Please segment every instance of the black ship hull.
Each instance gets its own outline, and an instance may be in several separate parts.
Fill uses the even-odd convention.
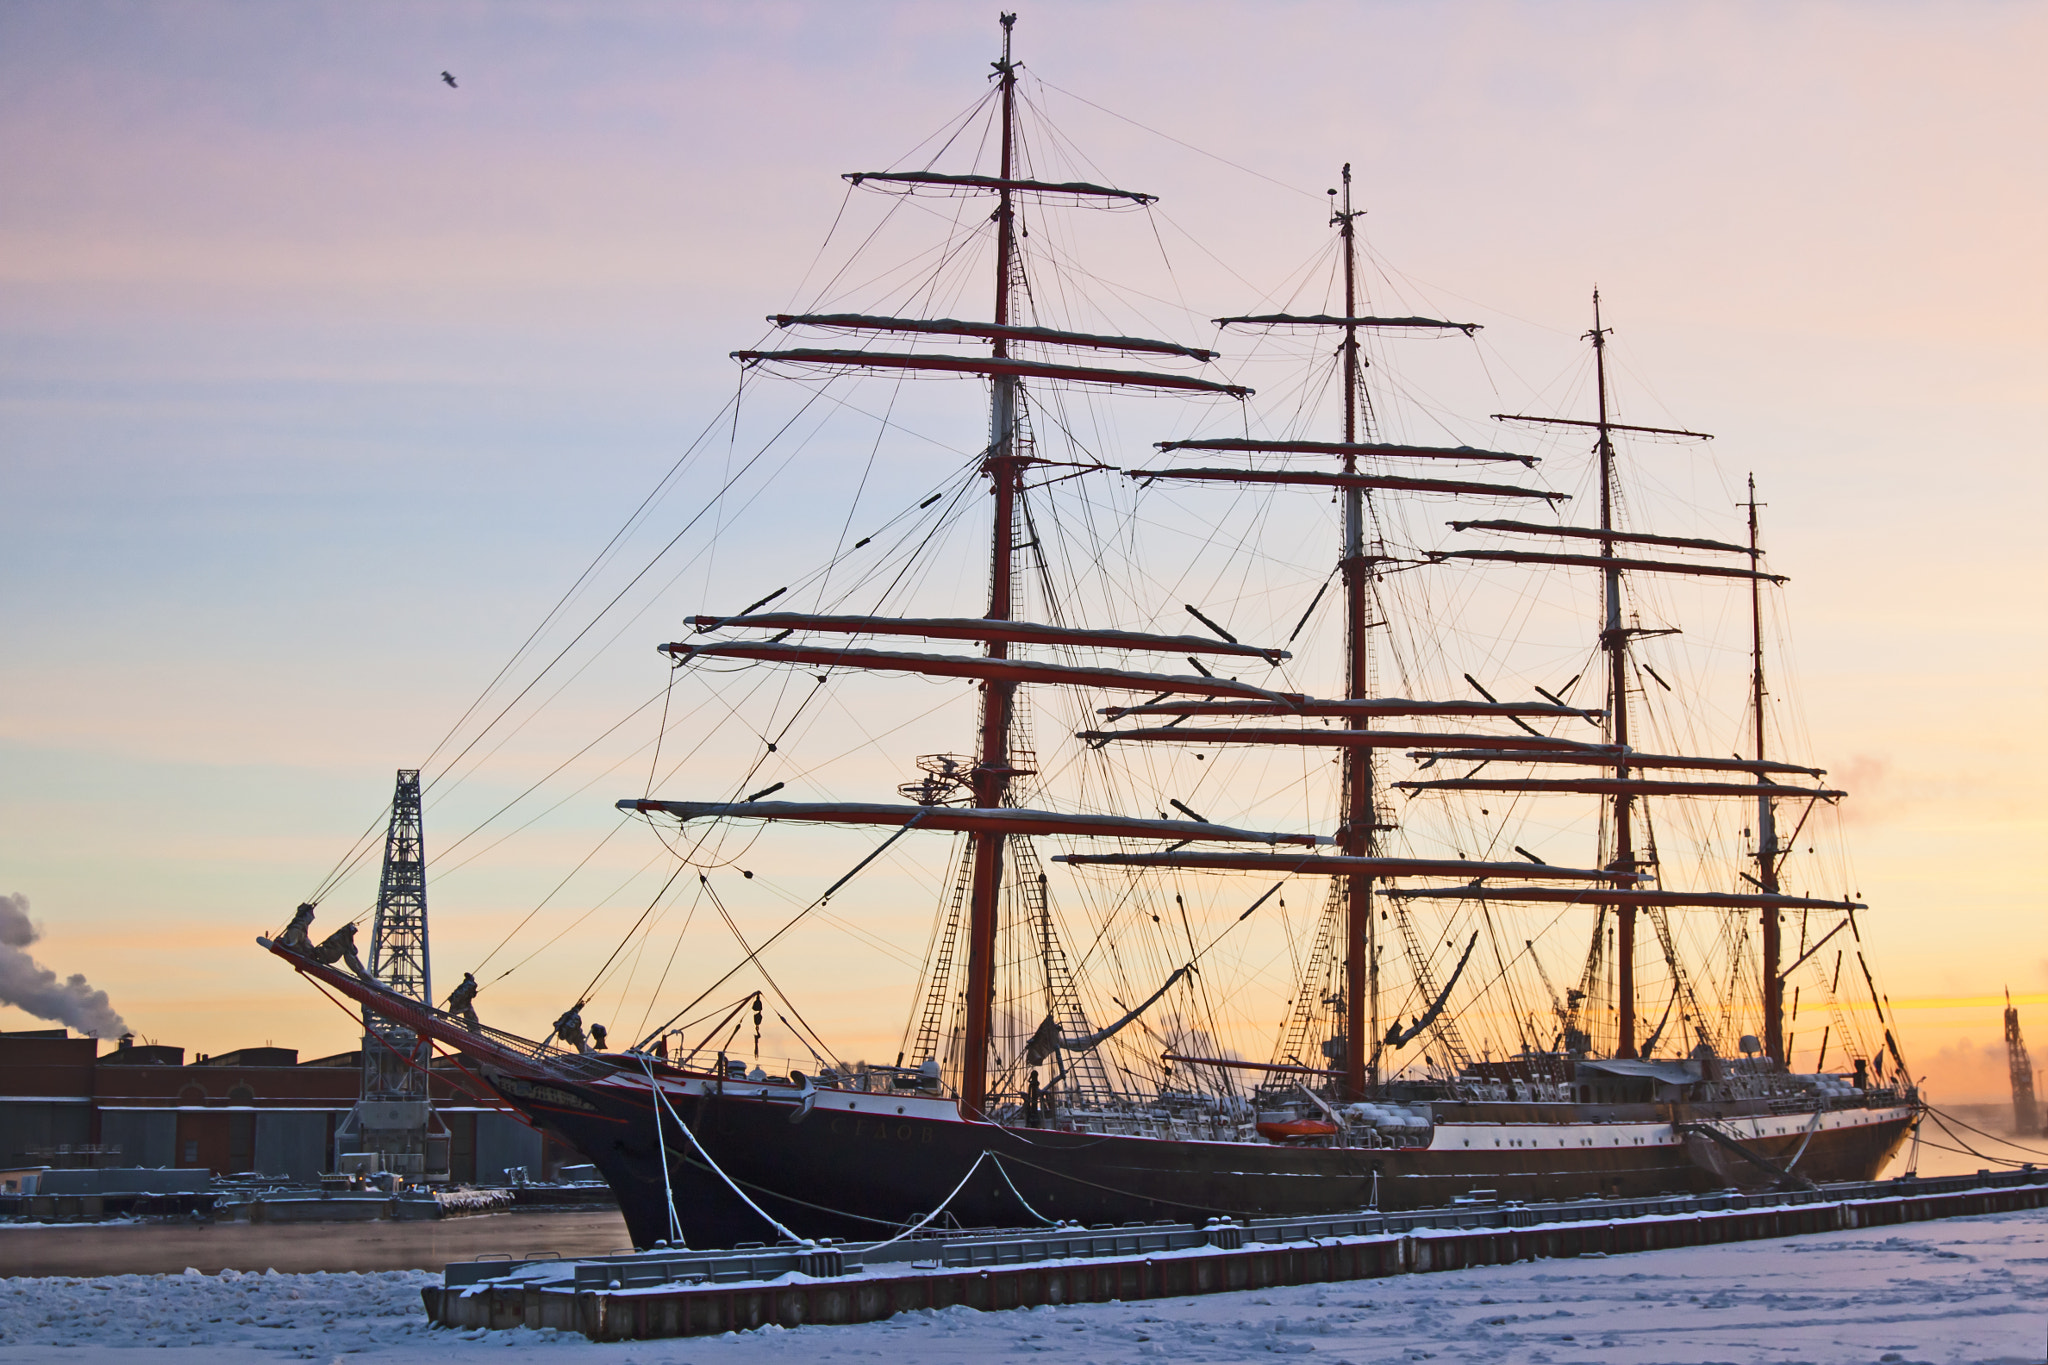
[[[587,1155],[616,1193],[636,1244],[682,1241],[694,1248],[793,1238],[877,1241],[931,1224],[954,1229],[1074,1222],[1088,1225],[1414,1209],[1485,1196],[1501,1200],[1624,1198],[1795,1181],[1867,1180],[1877,1176],[1919,1117],[1909,1071],[1890,1031],[1855,1040],[1843,1013],[1832,1018],[1855,1076],[1793,1075],[1784,1012],[1786,911],[1799,911],[1796,968],[1844,928],[1832,980],[1840,982],[1853,918],[1828,926],[1807,917],[1851,915],[1863,906],[1834,898],[1791,894],[1779,883],[1793,844],[1778,840],[1774,803],[1804,802],[1795,837],[1809,813],[1845,793],[1814,785],[1825,772],[1767,756],[1763,583],[1785,580],[1765,570],[1753,489],[1746,543],[1627,530],[1617,496],[1616,432],[1706,440],[1706,433],[1612,422],[1606,344],[1596,291],[1591,332],[1598,419],[1495,414],[1496,420],[1597,434],[1598,524],[1453,521],[1458,532],[1538,534],[1599,554],[1433,547],[1398,522],[1383,522],[1368,492],[1522,501],[1545,507],[1571,495],[1529,483],[1419,477],[1430,461],[1523,462],[1537,457],[1470,446],[1406,445],[1359,415],[1372,412],[1359,333],[1413,328],[1470,337],[1478,325],[1422,317],[1377,317],[1360,289],[1350,166],[1331,206],[1345,312],[1219,318],[1216,325],[1340,338],[1342,440],[1176,439],[1154,445],[1218,453],[1212,467],[1116,469],[1089,442],[1071,441],[1073,460],[1046,458],[1029,419],[1037,394],[1070,385],[1250,398],[1252,389],[1135,359],[1106,369],[1087,355],[1178,356],[1206,364],[1220,354],[1167,341],[1040,326],[1033,279],[1063,257],[1030,258],[1019,214],[1058,200],[1121,205],[1153,197],[1092,183],[1024,178],[1010,14],[989,112],[1000,130],[997,174],[861,171],[848,180],[892,192],[995,193],[993,311],[989,321],[839,312],[774,315],[776,327],[879,340],[733,352],[746,366],[801,375],[976,376],[987,385],[989,419],[962,468],[991,492],[986,611],[978,616],[907,614],[980,603],[969,584],[940,582],[974,560],[948,558],[948,528],[965,506],[951,492],[916,503],[916,512],[948,502],[928,523],[903,512],[860,589],[877,615],[757,612],[790,590],[786,585],[737,614],[694,615],[689,642],[662,644],[676,671],[730,661],[833,674],[903,674],[981,688],[974,757],[925,753],[915,759],[925,778],[898,786],[896,802],[827,800],[826,764],[817,754],[779,769],[800,786],[817,786],[813,799],[764,800],[788,783],[776,781],[741,800],[715,764],[691,772],[727,796],[720,800],[657,800],[651,789],[616,805],[646,818],[719,829],[727,821],[894,830],[877,847],[710,988],[737,990],[732,977],[913,829],[965,838],[923,978],[923,1013],[892,1067],[851,1069],[811,1052],[827,1080],[714,1073],[669,1064],[670,1047],[694,1062],[731,1021],[737,1037],[740,1001],[694,1050],[673,1027],[704,995],[639,1044],[658,1053],[590,1051],[580,1016],[582,997],[551,1028],[553,1042],[529,1042],[480,1027],[472,979],[457,1015],[367,984],[331,968],[347,932],[314,947],[307,938],[314,905],[302,906],[283,947],[268,946],[400,1026],[444,1043],[477,1063],[509,1104]],[[1135,593],[1115,614],[1145,629],[1095,629],[1081,623],[1099,580],[1133,572],[1150,513],[1115,503],[1115,534],[1085,484],[1072,489],[1088,523],[1055,565],[1025,494],[1091,474],[1277,492],[1288,486],[1342,503],[1338,560],[1311,545],[1275,546],[1270,537],[1302,535],[1292,515],[1224,539],[1206,536],[1170,581],[1283,566],[1298,588],[1324,578],[1281,649],[1247,643],[1190,602],[1186,610],[1216,638],[1163,634]],[[1375,684],[1371,632],[1393,626],[1389,654],[1405,680],[1423,684],[1463,650],[1437,646],[1428,632],[1448,641],[1468,628],[1426,605],[1438,588],[1418,589],[1399,624],[1380,597],[1381,573],[1440,566],[1453,573],[1481,562],[1600,570],[1604,607],[1597,636],[1606,694],[1574,704],[1537,686],[1545,702],[1502,700],[1466,672],[1484,703],[1381,695]],[[1032,839],[1048,836],[1113,842],[1123,853],[1058,855],[1130,876],[1205,871],[1275,874],[1282,880],[1234,920],[1220,920],[1207,948],[1177,894],[1189,957],[1162,945],[1133,960],[1172,974],[1138,1007],[1099,1029],[1084,1007],[1080,969],[1090,952],[1069,959]],[[1173,1053],[1143,1055],[1164,1037],[1123,1034],[1114,1082],[1097,1051],[1180,984],[1192,991],[1199,961],[1289,878],[1334,878],[1307,956],[1295,956],[1296,984],[1274,1065]],[[1655,752],[1650,736],[1688,734],[1686,725],[1647,710],[1631,739],[1630,670],[1647,670],[1669,692],[1677,691],[1631,650],[1677,629],[1623,627],[1639,574],[1745,579],[1751,600],[1747,714],[1754,758]],[[1095,707],[1107,727],[1073,735],[1090,753],[1139,741],[1343,750],[1331,768],[1225,804],[1287,828],[1259,830],[1210,821],[1143,775],[1176,770],[1131,764],[1131,795],[1171,804],[1185,819],[1129,815],[1122,778],[1080,778],[1072,810],[1059,803],[1067,752],[1040,769],[1021,702],[1030,687],[1152,700]],[[1462,975],[1482,936],[1463,917],[1467,903],[1573,907],[1591,912],[1582,985],[1558,996],[1532,937],[1526,955],[1502,953],[1487,909],[1484,930],[1494,940],[1495,981],[1482,986]],[[1388,856],[1377,837],[1395,790],[1442,806],[1440,833],[1457,835],[1445,846],[1430,832],[1415,844],[1440,850],[1468,844],[1466,799],[1511,795],[1486,848],[1512,848],[1525,861],[1506,864],[1466,858]],[[1668,909],[1714,910],[1743,928],[1708,950],[1716,979],[1758,984],[1760,1040],[1745,1034],[1733,984],[1721,1018],[1703,1018],[1663,915]],[[1756,833],[1702,843],[1698,868],[1668,886],[1659,872],[1648,801],[1754,803]],[[378,913],[388,904],[417,924],[418,971],[404,978],[425,995],[424,857],[414,774],[403,822],[395,803]],[[1648,912],[1671,968],[1671,1004],[1647,1032],[1636,974],[1638,912]],[[1291,671],[1260,674],[1263,684],[1219,674],[1194,656],[1263,658],[1270,668],[1290,653],[1340,575],[1344,587]],[[1511,841],[1524,823],[1566,836],[1577,823],[1599,854],[1584,868],[1551,864]],[[1318,697],[1291,689],[1332,661],[1318,653],[1341,600],[1342,696]],[[1100,942],[1170,886],[1134,880],[1097,925]],[[1169,1066],[1242,1068],[1262,1075],[1247,1101],[1238,1086],[1211,1083],[1198,1094]],[[845,268],[819,298],[911,298],[878,273],[865,285]],[[1236,455],[1341,456],[1343,473],[1231,461]],[[885,349],[880,336],[991,346],[988,356]],[[1372,755],[1382,745],[1407,750],[1418,777],[1381,782]],[[1420,943],[1405,908],[1441,906],[1442,947]],[[956,219],[942,250],[947,272],[982,249]],[[1504,598],[1538,633],[1549,634],[1546,594]],[[951,653],[869,648],[857,641],[922,638],[961,645]],[[1220,1040],[1201,998],[1174,1038]],[[1616,552],[1616,543],[1737,556],[1727,562]],[[1540,730],[1523,717],[1575,718],[1598,728],[1567,737]],[[1186,654],[1194,674],[1153,671],[1139,659]],[[1526,765],[1581,764],[1577,775],[1502,775]],[[1192,724],[1199,717],[1274,717],[1274,727]],[[1457,1012],[1469,1007],[1479,1056],[1454,1037]],[[677,875],[686,865],[709,887],[710,863],[674,847]],[[1376,715],[1421,718],[1422,731],[1374,730]],[[1011,353],[1012,342],[1082,355],[1056,360]],[[1266,625],[1282,629],[1296,604],[1274,595]],[[1440,760],[1478,763],[1461,777],[1424,774]],[[1297,435],[1315,384],[1287,400]],[[1055,1117],[1035,1068],[1054,1058]],[[998,1033],[1043,1018],[1021,1048]],[[754,1054],[760,1064],[762,996],[753,992]],[[1407,984],[1389,998],[1381,950]],[[1304,828],[1292,809],[1335,800]],[[874,538],[840,542],[823,571]],[[1469,721],[1510,720],[1522,733],[1494,733]],[[1874,1001],[1879,993],[1859,945],[1855,961]],[[988,1068],[1009,1052],[1009,1076],[992,1086]],[[608,961],[651,927],[644,915]],[[1757,972],[1741,957],[1759,927]],[[1497,633],[1479,652],[1502,664]],[[1682,1057],[1639,1058],[1664,1043]],[[1385,1078],[1376,1059],[1406,1057]]]
[[[508,1101],[585,1153],[615,1190],[636,1246],[675,1239],[702,1249],[798,1237],[869,1241],[889,1237],[926,1218],[944,1228],[1032,1226],[1063,1219],[1086,1225],[1303,1215],[1436,1206],[1479,1193],[1505,1200],[1624,1197],[1770,1183],[1769,1172],[1685,1131],[1686,1125],[1713,1122],[1755,1154],[1817,1182],[1874,1179],[1908,1135],[1915,1111],[1907,1104],[1763,1115],[1686,1105],[1443,1104],[1427,1147],[1354,1147],[1173,1139],[1011,1126],[963,1119],[951,1104],[936,1099],[664,1078],[658,1108],[650,1078],[625,1072],[595,1083],[502,1074],[491,1079]]]
[[[1427,1145],[1361,1146],[1202,1140],[1033,1127],[965,1119],[952,1100],[919,1093],[879,1093],[776,1082],[719,1080],[631,1054],[537,1054],[534,1045],[479,1031],[269,940],[258,941],[303,974],[470,1060],[462,1066],[534,1123],[583,1153],[613,1189],[637,1247],[679,1240],[694,1249],[802,1238],[881,1241],[925,1220],[938,1228],[1015,1227],[1066,1221],[1087,1225],[1329,1214],[1437,1206],[1481,1194],[1504,1200],[1627,1197],[1773,1183],[1773,1173],[1697,1133],[1707,1123],[1764,1162],[1816,1182],[1874,1179],[1905,1140],[1918,1113],[1913,1100],[1876,1091],[1767,1113],[1757,1102],[1602,1104],[1435,1101]]]

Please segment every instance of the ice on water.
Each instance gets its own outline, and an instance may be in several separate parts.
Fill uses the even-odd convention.
[[[2048,1342],[2048,1214],[2032,1212],[1773,1241],[1167,1300],[985,1314],[964,1309],[904,1314],[888,1322],[601,1346],[561,1332],[451,1332],[426,1328],[418,1290],[436,1278],[419,1272],[136,1276],[0,1280],[0,1365],[255,1365],[289,1359],[416,1365],[533,1355],[570,1365],[759,1365],[836,1360],[940,1365],[1053,1356],[1066,1365],[1164,1361],[1243,1362],[1290,1355],[1349,1365],[1432,1360],[1450,1365],[1781,1363],[2040,1362]],[[0,1268],[9,1231],[0,1228]]]

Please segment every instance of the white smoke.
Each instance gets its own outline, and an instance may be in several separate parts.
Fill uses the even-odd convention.
[[[91,988],[81,973],[60,981],[55,972],[39,965],[26,949],[40,937],[40,930],[30,919],[28,898],[19,894],[0,894],[0,1004],[12,1005],[36,1017],[58,1022],[97,1036],[114,1037],[127,1031],[122,1018],[112,1007],[105,991]]]

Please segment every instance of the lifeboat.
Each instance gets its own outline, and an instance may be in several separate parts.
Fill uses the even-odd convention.
[[[1256,1124],[1256,1130],[1260,1136],[1272,1142],[1283,1143],[1334,1136],[1339,1131],[1336,1125],[1321,1119],[1298,1118],[1284,1121],[1261,1121]]]

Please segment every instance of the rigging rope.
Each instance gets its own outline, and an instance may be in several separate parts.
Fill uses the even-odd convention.
[[[620,541],[635,526],[722,420],[727,407],[722,406],[647,494],[489,682],[453,724],[420,766],[430,765],[545,630],[609,556]],[[348,874],[374,846],[375,828],[389,815],[389,804],[306,899],[317,904]],[[737,404],[737,392],[726,406]]]
[[[2048,1163],[2048,1151],[2029,1147],[1998,1136],[1972,1126],[1957,1116],[1923,1102],[1923,1106],[1947,1132],[1950,1122],[1976,1135],[2043,1161]],[[1970,1155],[1977,1155],[1989,1160],[2008,1160],[1971,1150]],[[1950,1136],[1960,1143],[1965,1141],[1950,1130]]]
[[[797,1018],[802,1027],[799,1037],[808,1049],[813,1041],[828,1052],[833,1050],[807,1022],[792,1001],[758,959],[758,955],[748,944],[744,935],[706,875],[700,873],[700,884],[710,899],[738,943],[747,954],[746,960],[752,960],[769,987]],[[788,1020],[783,1019],[784,1024],[788,1026]],[[824,1059],[818,1057],[822,1065]]]
[[[883,854],[889,847],[919,824],[928,808],[921,808],[918,812],[809,905],[798,912],[737,964],[720,977],[644,1040],[643,1044],[667,1030],[671,1025],[750,963],[757,962],[760,955],[809,914],[827,902],[832,895]]]
[[[1130,125],[1251,176],[1319,203],[1323,202],[1324,197],[1257,171],[1112,110],[1038,77],[1037,83]]]

